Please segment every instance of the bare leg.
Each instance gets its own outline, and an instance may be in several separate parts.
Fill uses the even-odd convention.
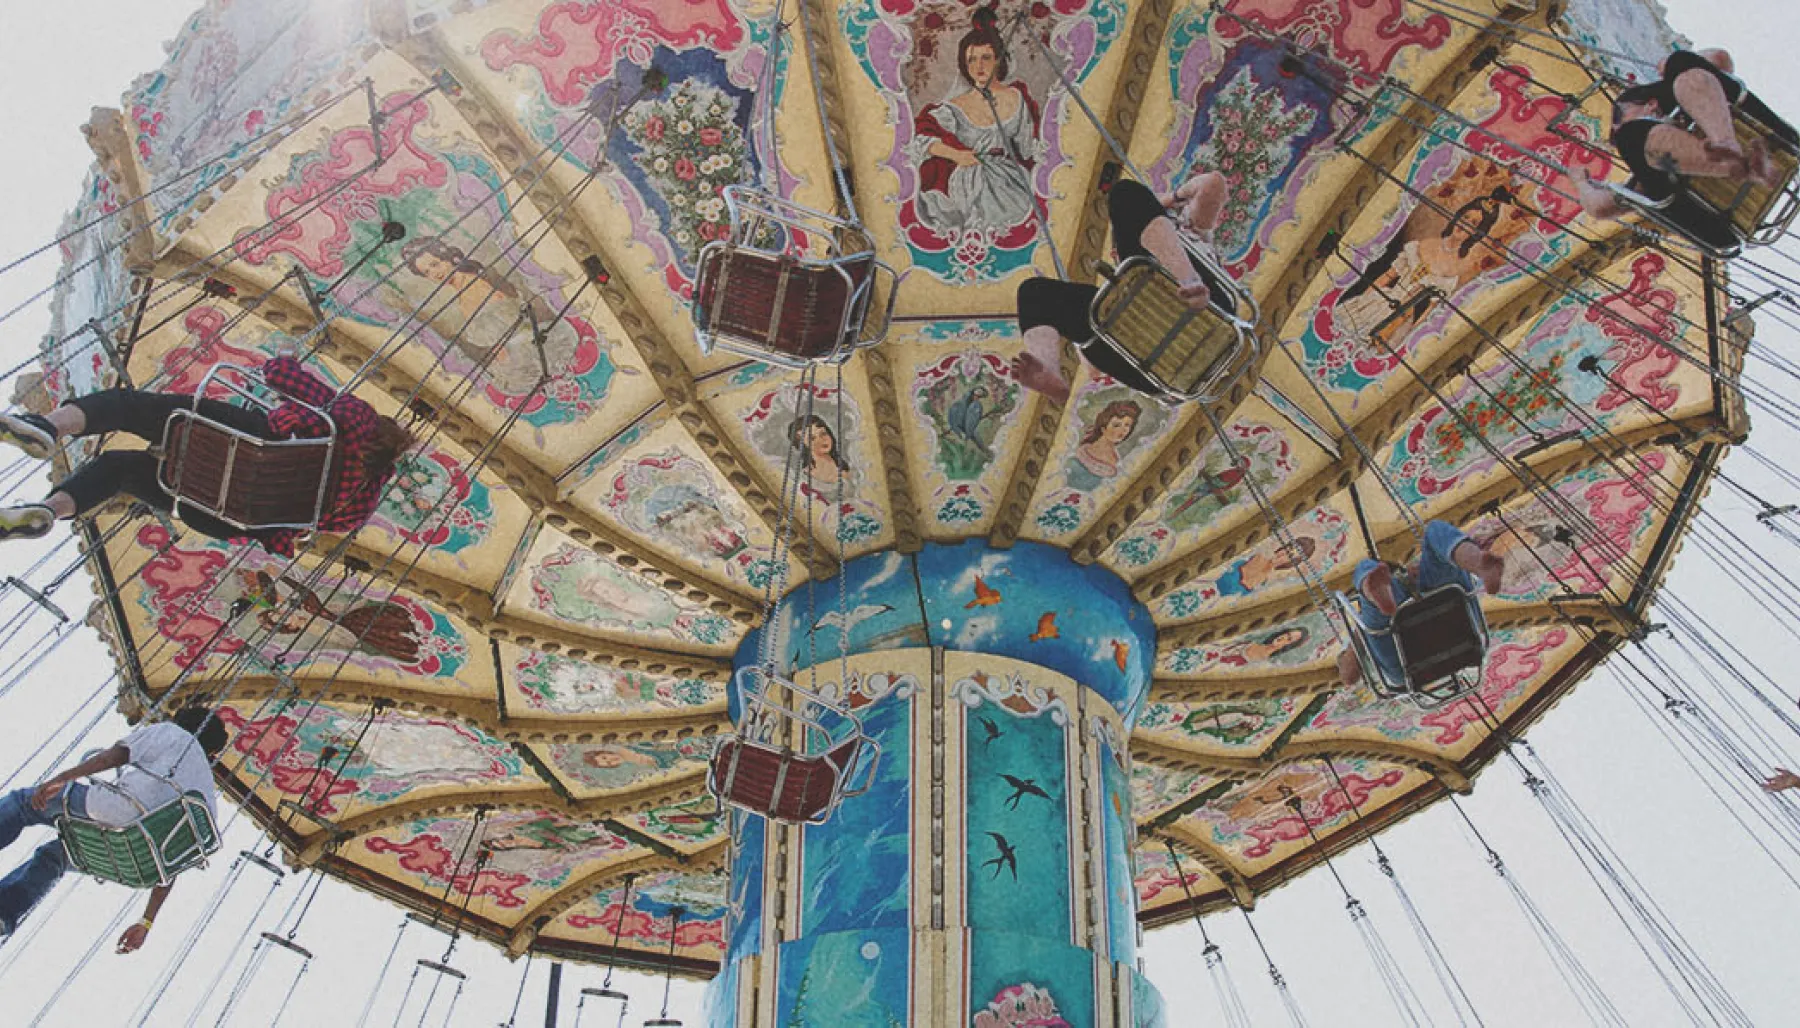
[[[1705,138],[1707,149],[1722,156],[1741,157],[1743,152],[1733,128],[1730,107],[1718,79],[1705,69],[1693,68],[1677,76],[1674,83],[1674,92],[1682,110],[1688,114]]]
[[[55,428],[58,436],[80,436],[86,428],[86,418],[81,408],[72,404],[64,404],[51,412],[46,418]]]
[[[1339,676],[1342,683],[1346,688],[1355,686],[1362,679],[1362,668],[1354,653],[1349,648],[1340,651],[1336,660]]]
[[[1699,136],[1668,125],[1658,125],[1651,132],[1645,144],[1645,156],[1653,166],[1671,165],[1674,171],[1684,175],[1733,179],[1743,176],[1746,171],[1743,155],[1732,156],[1722,155],[1712,148]]]
[[[1228,193],[1228,185],[1225,177],[1216,172],[1206,172],[1191,179],[1178,191],[1178,195],[1187,195],[1185,219],[1190,230],[1209,240],[1218,225]]]
[[[42,504],[52,510],[57,518],[61,520],[68,520],[74,518],[77,513],[75,501],[67,493],[60,491],[55,491]]]
[[[1166,217],[1159,217],[1146,226],[1140,236],[1140,242],[1179,283],[1185,286],[1201,282],[1200,276],[1195,272],[1173,221]]]
[[[1015,377],[1028,388],[1041,393],[1059,402],[1067,402],[1071,386],[1061,376],[1061,357],[1062,337],[1055,327],[1039,324],[1025,331],[1026,352],[1014,361],[1013,369]]]
[[[1458,545],[1450,555],[1453,563],[1460,568],[1473,574],[1481,581],[1486,592],[1490,595],[1497,595],[1501,590],[1503,579],[1504,563],[1501,558],[1488,552],[1479,543],[1469,540]]]
[[[1382,613],[1391,617],[1397,609],[1398,605],[1394,595],[1392,569],[1384,564],[1370,571],[1364,579],[1361,589],[1363,596],[1367,599]]]

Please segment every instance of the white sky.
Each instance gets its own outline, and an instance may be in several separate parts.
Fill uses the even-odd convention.
[[[1604,672],[1556,708],[1530,739],[1757,1024],[1793,1023],[1800,1000],[1792,955],[1800,951],[1800,897],[1688,772]],[[53,4],[9,0],[0,12],[0,131],[9,153],[0,166],[0,196],[12,197],[0,222],[0,262],[51,238],[91,159],[77,128],[93,105],[113,106],[135,74],[155,68],[195,0],[66,0]],[[1513,904],[1443,804],[1386,833],[1382,842],[1487,1024],[1564,1024],[1584,1021]],[[1496,765],[1465,807],[1633,1025],[1681,1024],[1683,1019],[1512,770]],[[1256,923],[1312,1024],[1383,1025],[1396,1022],[1330,877],[1320,871],[1265,898],[1255,913]],[[296,938],[319,955],[283,1024],[353,1024],[401,917],[395,907],[329,882]],[[1800,34],[1784,5],[1736,0],[1675,0],[1670,19],[1700,43],[1731,48],[1742,73],[1777,110],[1800,111]],[[144,951],[127,959],[102,951],[43,1024],[93,1026],[125,1023],[223,875],[223,864],[177,890]],[[26,1024],[119,908],[140,898],[87,883],[79,888],[27,952],[0,951],[6,1024]],[[0,775],[15,765],[111,668],[105,649],[86,631],[0,704]],[[1671,587],[1732,626],[1766,668],[1784,668],[1800,657],[1791,626],[1772,621],[1691,544],[1678,563]],[[1173,1026],[1219,1023],[1195,928],[1190,925],[1154,933],[1146,946],[1146,969],[1169,1003]],[[1336,863],[1437,1018],[1451,1019],[1400,911],[1365,848]],[[245,951],[224,936],[244,929],[261,890],[246,883],[228,899],[215,928],[152,1023],[180,1024],[222,962]],[[520,971],[484,943],[460,946],[453,961],[471,976],[455,1024],[490,1025],[506,1020]],[[1286,1023],[1241,917],[1208,918],[1257,1024]],[[1748,540],[1768,540],[1772,557],[1795,569],[1795,551],[1756,525],[1746,504],[1720,486],[1707,501]],[[373,1024],[392,1019],[413,958],[440,955],[443,942],[413,928]],[[0,325],[0,366],[31,353],[48,320],[41,307]],[[275,994],[287,985],[292,965],[273,959],[233,1023],[266,1024]],[[51,280],[53,261],[0,277],[0,310]],[[656,1012],[662,983],[629,974],[634,1023]],[[1799,500],[1737,458],[1726,469],[1778,503]],[[1753,444],[1778,458],[1792,451],[1792,433],[1764,417]],[[519,1024],[542,1024],[544,964],[534,966]],[[574,1024],[575,989],[598,983],[597,969],[569,967],[561,1025]],[[698,1025],[699,985],[677,982],[672,1012]],[[1766,322],[1759,341],[1796,354],[1794,335]],[[42,551],[38,544],[18,544],[6,554],[8,571]],[[59,595],[66,607],[80,608],[89,597],[78,578]],[[113,717],[94,738],[101,745],[123,727]],[[227,853],[254,841],[241,828]],[[24,856],[24,839],[0,867]],[[613,1023],[590,1009],[587,1024]]]

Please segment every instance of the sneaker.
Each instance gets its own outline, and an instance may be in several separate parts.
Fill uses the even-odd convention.
[[[15,446],[33,459],[48,460],[55,451],[55,436],[31,420],[12,414],[0,414],[0,440]]]
[[[31,504],[0,509],[0,540],[19,538],[39,538],[49,533],[56,520],[55,513],[48,506],[41,504]]]

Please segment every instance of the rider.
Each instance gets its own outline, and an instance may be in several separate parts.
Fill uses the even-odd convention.
[[[371,517],[399,458],[414,442],[405,428],[348,392],[338,393],[303,368],[290,342],[261,367],[266,385],[289,398],[268,413],[205,397],[197,402],[199,416],[266,440],[327,436],[331,426],[303,403],[327,412],[336,426],[335,477],[322,508],[321,530],[348,533]],[[114,389],[75,398],[45,416],[0,414],[0,441],[10,442],[35,459],[49,459],[59,438],[125,431],[156,445],[162,443],[173,412],[196,407],[193,396]],[[165,513],[174,501],[158,481],[158,459],[146,450],[110,450],[98,454],[57,485],[43,502],[0,509],[0,539],[43,536],[56,520],[84,515],[122,491]],[[221,539],[252,538],[274,554],[292,557],[301,529],[244,530],[183,505],[177,515],[186,525],[205,535]]]
[[[1186,228],[1204,245],[1209,246],[1227,195],[1226,179],[1215,171],[1193,175],[1167,197],[1160,197],[1143,184],[1127,179],[1114,184],[1107,195],[1115,248],[1121,259],[1147,254],[1178,279],[1182,301],[1194,312],[1226,304],[1227,290],[1205,269],[1190,261],[1170,210],[1179,207]],[[1089,317],[1090,306],[1099,289],[1095,286],[1036,276],[1020,284],[1017,295],[1019,321],[1027,351],[1014,361],[1014,374],[1023,385],[1065,403],[1071,388],[1060,372],[1060,338],[1070,339],[1096,370],[1137,391],[1156,396],[1162,391],[1109,345],[1097,339]]]
[[[227,729],[202,706],[188,706],[166,721],[142,724],[110,748],[30,788],[20,788],[0,798],[0,850],[12,844],[25,826],[50,826],[62,812],[116,828],[131,824],[141,816],[140,809],[152,811],[184,793],[199,793],[216,822],[216,797],[210,766],[227,743]],[[34,905],[48,893],[69,866],[61,840],[52,839],[38,846],[31,856],[0,881],[0,936],[11,934]],[[128,953],[140,948],[173,885],[153,888],[141,919],[125,930],[118,943],[118,952]],[[110,785],[92,786],[80,780],[107,770],[123,768]]]
[[[1504,561],[1446,521],[1432,520],[1425,525],[1421,555],[1410,582],[1421,594],[1453,583],[1473,594],[1477,577],[1490,596],[1499,592],[1503,579]],[[1399,605],[1413,596],[1406,582],[1394,574],[1395,565],[1366,557],[1354,568],[1352,584],[1357,596],[1359,621],[1368,632],[1365,636],[1377,665],[1388,681],[1398,683],[1406,680],[1397,647],[1387,630]],[[1346,688],[1356,685],[1362,678],[1362,669],[1352,649],[1339,652],[1337,663],[1340,677]]]
[[[1681,176],[1750,179],[1772,187],[1780,182],[1765,142],[1759,139],[1746,148],[1737,138],[1731,110],[1735,105],[1770,127],[1789,147],[1800,144],[1800,135],[1730,74],[1734,65],[1726,50],[1712,49],[1701,51],[1676,50],[1662,63],[1660,80],[1627,88],[1614,100],[1612,141],[1632,175],[1627,187],[1662,207],[1663,216],[1701,243],[1726,248],[1738,242],[1726,221],[1688,197],[1681,187]],[[1573,173],[1583,208],[1593,217],[1616,217],[1626,211],[1614,195],[1578,170]],[[1694,128],[1686,130],[1668,121],[1678,111],[1687,115]]]

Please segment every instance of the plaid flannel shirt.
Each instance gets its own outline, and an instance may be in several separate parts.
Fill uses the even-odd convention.
[[[318,528],[325,531],[349,531],[361,526],[375,511],[387,481],[367,482],[364,472],[367,448],[374,435],[378,415],[370,405],[348,392],[339,394],[307,370],[295,358],[283,356],[265,361],[262,370],[266,385],[289,398],[268,414],[268,425],[275,438],[319,438],[329,433],[326,421],[301,403],[327,411],[336,425],[338,475],[326,499]],[[301,530],[278,529],[256,533],[255,538],[271,553],[291,557]]]

